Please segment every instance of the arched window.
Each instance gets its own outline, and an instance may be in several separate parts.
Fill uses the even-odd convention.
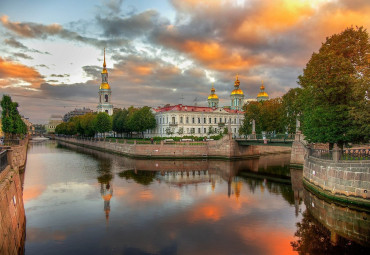
[[[105,102],[108,102],[108,95],[106,93],[105,98]]]

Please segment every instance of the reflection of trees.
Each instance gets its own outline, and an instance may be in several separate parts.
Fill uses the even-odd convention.
[[[266,189],[271,193],[277,194],[281,194],[284,199],[290,204],[293,205],[294,203],[294,193],[290,184],[281,183],[265,180],[267,179],[262,179],[263,177],[260,179],[249,178],[242,176],[242,177],[247,184],[251,192],[254,193],[257,188],[262,189]]]
[[[294,251],[298,251],[299,254],[369,254],[369,248],[364,247],[359,245],[344,238],[339,236],[335,240],[335,244],[332,243],[331,235],[332,233],[319,222],[306,210],[302,215],[303,215],[302,221],[297,223],[297,230],[295,235],[299,240],[291,242],[291,247],[292,245]]]
[[[97,177],[99,183],[103,183],[106,184],[110,182],[111,181],[113,177],[111,173],[111,165],[112,165],[111,161],[112,160],[100,158],[98,162],[98,175],[99,173],[98,179]]]
[[[155,171],[144,171],[140,170],[136,171],[132,170],[127,170],[129,171],[125,171],[121,172],[118,174],[120,178],[124,178],[127,180],[131,179],[135,181],[137,183],[144,185],[148,185],[152,183],[155,177],[157,172]]]

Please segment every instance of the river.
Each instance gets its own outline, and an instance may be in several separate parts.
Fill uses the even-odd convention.
[[[302,170],[289,168],[289,154],[267,156],[256,159],[233,161],[220,161],[214,160],[192,161],[137,160],[60,143],[49,141],[47,142],[30,144],[25,172],[23,193],[26,218],[26,231],[25,254],[270,254],[367,253],[370,233],[369,214],[330,204],[305,191],[301,182]],[[339,212],[338,216],[322,215],[330,209]]]

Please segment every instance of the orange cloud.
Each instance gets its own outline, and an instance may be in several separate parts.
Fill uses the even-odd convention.
[[[224,208],[216,205],[204,205],[199,208],[195,208],[195,209],[189,216],[189,221],[192,222],[204,220],[208,220],[217,221],[225,214],[222,209]]]
[[[37,186],[28,186],[28,187],[24,189],[23,194],[23,199],[25,204],[29,201],[38,197],[42,194],[45,189],[45,186],[39,185]]]
[[[17,63],[0,58],[0,85],[4,87],[7,86],[16,86],[23,83],[34,88],[40,87],[40,84],[44,82],[43,78],[39,72],[33,68]]]
[[[1,23],[2,21],[3,26],[21,36],[25,37],[29,37],[31,38],[44,35],[44,33],[48,34],[53,35],[60,33],[62,31],[62,27],[61,26],[57,24],[53,24],[46,26],[44,25],[23,23],[17,22],[13,22],[9,21],[8,16],[3,15],[0,19]]]
[[[183,45],[178,45],[178,47],[181,47],[185,53],[187,53],[197,60],[201,62],[207,66],[213,69],[220,70],[233,70],[247,67],[251,65],[254,61],[245,59],[236,51],[231,51],[226,48],[215,42],[202,42],[189,40],[185,41]]]

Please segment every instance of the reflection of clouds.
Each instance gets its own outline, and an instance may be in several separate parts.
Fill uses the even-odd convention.
[[[23,198],[24,204],[25,204],[31,200],[36,199],[43,193],[46,187],[47,186],[39,185],[36,185],[32,186],[27,186],[23,191]]]
[[[263,254],[280,254],[284,255],[289,254],[297,254],[292,249],[290,243],[292,240],[292,235],[290,232],[283,229],[278,229],[272,230],[265,222],[260,225],[256,226],[250,225],[246,227],[245,226],[239,227],[235,227],[237,232],[243,239],[246,244],[253,243],[257,246],[261,248]]]

